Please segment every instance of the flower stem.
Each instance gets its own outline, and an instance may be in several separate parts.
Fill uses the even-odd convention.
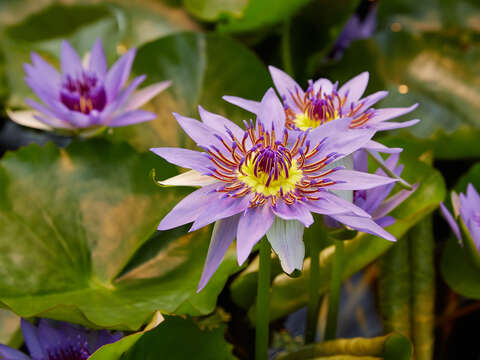
[[[290,76],[294,77],[292,60],[291,53],[291,35],[290,37],[291,29],[291,19],[286,19],[283,24],[282,35],[282,60],[284,69]]]
[[[263,238],[260,243],[259,268],[258,276],[256,316],[256,332],[255,355],[255,360],[268,360],[269,327],[269,307],[271,267],[271,253],[270,244],[266,238]]]
[[[392,178],[400,180],[396,183],[401,187],[408,190],[412,190],[413,189],[412,185],[408,183],[404,180],[398,176],[391,170],[386,166],[384,162],[379,155],[376,154],[371,152],[372,151],[367,150],[367,152],[370,156],[387,175]]]
[[[321,248],[325,243],[326,237],[326,231],[322,228],[319,233],[320,237],[317,238],[313,237],[310,240],[310,267],[309,290],[309,301],[307,307],[307,321],[305,337],[305,343],[307,344],[315,342],[318,319],[320,299],[319,286],[320,288],[320,271],[319,256]]]
[[[325,341],[335,339],[336,336],[340,294],[343,275],[344,257],[344,242],[341,240],[335,240],[335,250],[331,278],[328,306],[328,310],[327,323],[325,333]]]

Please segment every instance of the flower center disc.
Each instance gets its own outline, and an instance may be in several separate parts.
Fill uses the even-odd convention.
[[[267,196],[281,195],[289,192],[295,190],[296,184],[300,182],[303,176],[302,172],[297,166],[296,160],[292,159],[287,149],[282,147],[278,148],[267,147],[265,148],[261,147],[260,149],[252,149],[247,156],[245,161],[241,166],[238,173],[238,179],[257,193]]]

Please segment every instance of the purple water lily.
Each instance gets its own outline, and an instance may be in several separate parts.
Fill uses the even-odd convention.
[[[214,222],[215,224],[206,262],[199,286],[199,291],[204,287],[221,262],[228,248],[235,237],[239,265],[244,262],[254,246],[265,234],[273,249],[279,257],[284,271],[289,273],[302,268],[304,256],[303,231],[313,223],[312,212],[326,215],[348,214],[347,224],[393,241],[394,237],[373,221],[368,213],[351,203],[333,194],[330,190],[361,190],[392,183],[397,180],[387,177],[355,171],[347,170],[335,163],[358,149],[371,139],[374,133],[373,129],[361,129],[357,131],[346,131],[352,119],[347,118],[327,124],[320,129],[304,132],[291,132],[285,126],[285,113],[282,104],[273,89],[269,89],[260,103],[256,124],[245,122],[245,130],[223,117],[199,108],[202,122],[174,114],[180,125],[204,152],[173,148],[156,148],[150,150],[172,163],[192,170],[160,183],[167,185],[202,186],[178,204],[161,222],[158,229],[164,231],[193,221],[191,232]]]
[[[284,72],[270,65],[269,69],[274,83],[279,94],[283,100],[286,121],[285,125],[288,129],[304,131],[322,126],[334,120],[350,118],[350,129],[357,129],[369,128],[378,131],[396,129],[411,126],[419,122],[418,119],[402,122],[388,122],[386,121],[408,113],[414,110],[418,104],[403,108],[395,108],[373,109],[373,105],[388,95],[387,91],[380,91],[363,98],[361,98],[368,84],[369,74],[365,72],[353,78],[338,89],[338,82],[333,84],[329,79],[321,78],[314,82],[310,81],[307,90],[303,91],[296,81]],[[232,96],[224,96],[225,100],[258,115],[259,109],[259,102]],[[389,149],[374,141],[370,141],[365,148],[387,152],[398,152],[399,149]]]
[[[130,49],[108,70],[102,43],[99,38],[95,43],[90,53],[88,63],[83,65],[79,56],[68,41],[63,41],[61,49],[61,74],[37,54],[32,52],[31,56],[32,64],[24,64],[26,74],[25,81],[41,100],[43,105],[29,98],[24,101],[41,114],[35,114],[35,118],[50,129],[74,130],[104,126],[115,127],[128,125],[146,121],[156,118],[154,113],[137,109],[170,85],[169,81],[157,83],[135,92],[136,88],[146,79],[145,75],[136,77],[128,86],[124,86],[129,77],[136,50]],[[21,114],[18,122],[25,123]]]
[[[472,184],[468,184],[467,190],[466,194],[461,193],[457,196],[456,192],[452,192],[451,197],[454,212],[453,216],[448,210],[443,203],[440,205],[441,211],[454,233],[460,243],[463,244],[462,232],[460,226],[463,228],[465,234],[471,238],[475,247],[480,251],[480,197],[476,190]]]
[[[104,345],[118,341],[123,336],[121,332],[111,333],[106,330],[88,330],[80,326],[52,320],[40,319],[37,327],[22,318],[21,323],[21,328],[24,340],[30,356],[10,347],[0,344],[0,359],[11,360],[85,360],[99,348]]]
[[[411,190],[401,190],[394,195],[389,197],[395,184],[391,183],[370,189],[364,190],[357,190],[353,192],[353,203],[364,210],[371,215],[373,220],[382,227],[386,227],[391,225],[395,222],[394,218],[387,215],[404,201],[418,188],[418,184],[413,185]],[[353,154],[353,166],[355,170],[363,172],[368,172],[368,156],[367,152],[363,150],[359,150]],[[403,165],[397,165],[399,160],[399,154],[391,154],[383,164],[399,178],[403,170]],[[333,217],[326,217],[325,221],[328,226],[336,227],[340,226],[337,221],[332,221]],[[344,219],[345,215],[340,215],[335,217],[341,222],[345,223]],[[379,168],[376,172],[377,175],[386,175],[384,171]]]

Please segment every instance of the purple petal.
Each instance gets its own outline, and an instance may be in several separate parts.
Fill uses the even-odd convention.
[[[239,218],[239,214],[225,219],[220,220],[215,223],[204,267],[198,287],[197,293],[202,290],[221,263],[229,247],[236,235]]]
[[[61,66],[62,72],[65,76],[67,74],[73,76],[79,75],[83,71],[82,62],[76,51],[75,51],[71,45],[67,40],[63,40],[61,47]]]
[[[305,253],[303,238],[304,226],[299,222],[295,220],[284,220],[275,216],[275,220],[267,233],[267,237],[273,249],[279,258],[283,269],[287,274],[290,274],[297,269],[302,270]]]
[[[364,232],[379,236],[387,240],[392,241],[396,241],[395,237],[386,231],[380,226],[372,220],[368,218],[348,215],[332,215],[330,216],[339,222],[344,224],[354,229]]]
[[[108,118],[116,111],[120,108],[120,111],[123,111],[123,107],[128,98],[145,79],[146,77],[144,74],[135,78],[124,90],[104,108],[101,114],[103,121],[108,121]]]
[[[448,210],[442,202],[440,205],[440,209],[442,214],[454,233],[460,243],[461,245],[462,243],[462,239],[460,229],[457,223],[450,212]]]
[[[369,123],[377,123],[392,119],[393,118],[401,116],[410,112],[414,110],[418,107],[418,103],[413,105],[409,107],[397,108],[390,108],[376,109],[373,116],[369,121]]]
[[[41,113],[46,115],[46,117],[36,117],[36,118],[55,128],[69,128],[69,129],[73,128],[71,124],[64,120],[56,113],[51,110],[51,109],[44,106],[31,99],[25,99],[25,102],[30,106]],[[64,114],[61,115],[65,116]]]
[[[195,141],[198,146],[209,147],[213,145],[217,146],[220,150],[224,149],[223,145],[215,136],[215,134],[220,135],[221,133],[216,132],[213,128],[195,119],[191,118],[185,117],[177,113],[173,113],[174,116],[179,124],[188,135],[191,138]]]
[[[132,110],[115,117],[107,123],[103,124],[112,127],[118,127],[135,124],[156,119],[157,115],[151,112],[143,110]]]
[[[420,121],[419,119],[415,119],[413,120],[402,122],[387,122],[375,124],[369,124],[378,131],[382,131],[389,130],[398,129],[412,126],[416,124]]]
[[[362,209],[354,204],[336,195],[330,193],[326,191],[321,191],[318,193],[321,198],[319,200],[306,202],[307,206],[313,212],[326,215],[333,214],[352,213],[356,215],[366,217],[370,217],[370,215]]]
[[[130,97],[125,105],[125,110],[133,110],[138,108],[144,105],[159,93],[166,89],[171,85],[171,81],[164,81],[162,82],[156,83],[137,91]]]
[[[256,115],[258,115],[258,114],[260,110],[260,104],[262,103],[252,100],[244,99],[239,97],[233,96],[224,96],[221,98],[228,102],[246,110]]]
[[[272,66],[269,66],[269,70],[273,81],[278,92],[282,98],[285,99],[286,104],[290,108],[296,113],[301,111],[292,99],[290,94],[294,94],[298,91],[299,96],[303,99],[304,92],[297,82],[291,78],[288,74]]]
[[[397,179],[393,179],[388,177],[365,173],[356,171],[348,170],[338,170],[326,176],[333,181],[339,181],[336,184],[328,186],[328,190],[361,190],[373,188],[379,186],[384,185],[398,181]]]
[[[338,92],[340,96],[344,96],[348,93],[347,102],[345,106],[349,107],[351,102],[355,102],[362,96],[366,89],[368,83],[369,77],[369,72],[364,72],[346,82],[339,90]]]
[[[41,343],[40,343],[36,327],[32,324],[26,320],[22,318],[21,321],[21,328],[24,340],[28,350],[30,354],[33,359],[42,359],[48,355],[45,353]]]
[[[208,204],[209,211],[203,211],[195,221],[189,231],[194,231],[203,227],[209,224],[218,220],[232,216],[244,211],[249,206],[250,200],[252,196],[246,196],[239,198],[234,198],[222,196],[222,197],[215,199]]]
[[[322,95],[325,94],[331,94],[333,87],[333,85],[329,79],[323,78],[321,78],[314,82],[313,87],[313,91],[316,95],[321,89],[322,91]]]
[[[127,80],[131,71],[131,69],[136,53],[136,49],[132,48],[121,57],[112,67],[108,72],[106,77],[105,88],[107,95],[108,102],[113,101],[116,97],[118,92],[123,86]]]
[[[394,154],[402,152],[404,150],[401,148],[389,148],[385,146],[384,145],[372,140],[369,140],[364,147],[364,149],[375,151],[382,153],[385,153]]]
[[[418,188],[419,184],[414,184],[411,190],[402,190],[397,193],[386,201],[381,204],[375,211],[372,216],[375,218],[379,218],[383,217],[392,211],[404,201]]]
[[[312,216],[307,206],[301,202],[297,202],[291,205],[286,204],[286,203],[282,201],[277,203],[273,210],[274,214],[281,218],[285,220],[297,220],[301,222],[305,227],[309,227],[314,221]]]
[[[27,356],[23,353],[15,349],[14,349],[2,344],[0,344],[0,359],[7,360],[32,360]]]
[[[230,130],[235,136],[239,140],[243,139],[244,131],[240,127],[228,119],[220,115],[212,113],[199,106],[198,106],[200,117],[205,124],[211,128],[222,134],[227,135],[226,129]]]
[[[204,210],[212,202],[222,195],[215,191],[219,184],[212,184],[197,190],[187,196],[182,200],[163,218],[158,227],[158,230],[166,230],[170,229],[195,221]]]
[[[211,172],[208,168],[210,162],[207,158],[205,153],[195,151],[181,148],[168,148],[151,148],[150,150],[157,155],[160,156],[170,163],[180,166],[184,168],[189,168],[197,171],[201,173]]]
[[[36,53],[32,51],[31,56],[32,62],[34,66],[36,71],[45,79],[43,80],[55,86],[59,86],[61,82],[61,77],[58,71],[48,63],[41,57]]]
[[[372,94],[366,97],[360,101],[362,104],[362,111],[363,111],[369,108],[376,103],[384,98],[388,95],[388,91],[379,91],[377,92]]]
[[[99,37],[95,43],[91,51],[90,56],[88,68],[96,74],[99,78],[103,80],[107,73],[107,64],[103,47],[102,41]]]
[[[376,219],[375,220],[378,225],[384,228],[392,225],[395,223],[395,219],[393,217],[389,216],[384,216],[384,217]]]
[[[45,350],[46,351],[53,348],[60,349],[65,349],[69,347],[68,339],[65,338],[62,333],[53,327],[48,320],[44,319],[40,319],[37,332],[38,338],[40,343]]]
[[[274,216],[269,206],[263,206],[261,207],[249,208],[240,218],[237,233],[237,258],[239,265],[242,265],[249,255],[252,249],[255,245],[266,233],[272,225],[274,220]]]
[[[366,151],[364,150],[358,150],[352,155],[353,157],[354,170],[364,172],[368,172],[368,155]]]
[[[266,93],[262,99],[260,109],[257,118],[257,127],[259,122],[261,122],[265,129],[270,132],[274,128],[276,134],[282,134],[284,130],[285,122],[285,112],[283,106],[275,92],[271,87]]]
[[[41,91],[46,95],[53,98],[58,98],[59,89],[61,84],[60,77],[58,73],[50,78],[50,72],[41,70],[29,64],[24,64],[24,70],[27,76],[25,79],[27,84],[31,87],[34,92]],[[51,71],[55,71],[53,67]]]
[[[326,139],[324,144],[318,153],[318,154],[308,160],[310,164],[333,152],[338,154],[337,160],[339,160],[361,148],[374,136],[376,130],[364,128],[366,129],[354,129],[343,131],[340,136],[331,135]],[[314,131],[315,141],[311,138],[312,144],[318,144],[321,132]],[[323,126],[316,128],[322,130]],[[333,122],[339,121],[338,119]]]

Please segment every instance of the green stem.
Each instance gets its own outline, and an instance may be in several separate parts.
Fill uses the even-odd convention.
[[[321,229],[319,238],[312,237],[309,242],[310,246],[310,266],[309,289],[309,301],[307,307],[307,321],[305,339],[306,344],[315,342],[318,319],[320,300],[320,268],[319,259],[320,251],[326,240],[326,230]]]
[[[282,58],[284,70],[291,76],[294,76],[292,60],[291,53],[291,38],[290,34],[291,30],[290,23],[291,25],[291,19],[286,19],[283,25],[282,34]]]
[[[269,317],[270,277],[271,267],[270,263],[271,259],[271,252],[270,245],[267,239],[263,238],[260,243],[259,267],[257,293],[257,299],[256,330],[255,357],[256,360],[268,360],[269,329]]]
[[[389,176],[389,177],[400,180],[396,183],[401,187],[408,190],[412,190],[412,185],[411,185],[397,175],[385,165],[384,161],[381,159],[379,155],[375,154],[368,150],[367,151],[367,152],[370,156],[385,173]]]
[[[344,242],[341,240],[335,240],[335,250],[331,278],[328,306],[328,310],[327,323],[325,333],[325,341],[335,339],[336,335],[338,315],[340,295],[343,274],[344,260]]]

